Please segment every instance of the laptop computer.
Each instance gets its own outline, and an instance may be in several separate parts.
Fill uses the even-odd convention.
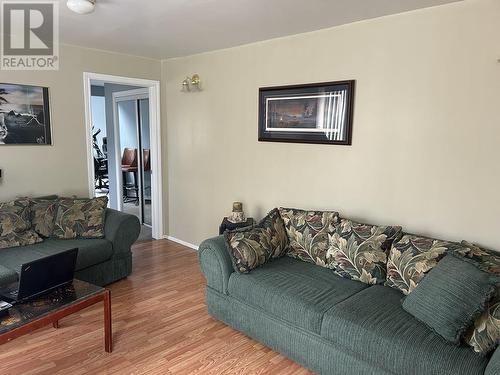
[[[11,284],[0,289],[0,293],[1,299],[11,303],[15,303],[43,294],[63,285],[73,281],[78,252],[78,248],[75,248],[29,262],[22,265],[20,270],[19,281]]]

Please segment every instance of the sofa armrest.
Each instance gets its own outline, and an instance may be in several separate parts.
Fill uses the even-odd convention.
[[[140,223],[137,217],[133,215],[127,214],[111,209],[107,209],[105,219],[105,238],[110,241],[113,245],[114,256],[118,255],[118,253],[129,253],[132,245],[138,238],[141,228]]]
[[[485,370],[485,375],[495,375],[500,374],[500,346],[498,346],[494,352]]]
[[[233,271],[232,261],[227,251],[225,241],[223,236],[219,236],[203,241],[199,247],[198,255],[201,268],[206,278],[208,286],[224,294],[227,294],[228,283],[230,275]]]

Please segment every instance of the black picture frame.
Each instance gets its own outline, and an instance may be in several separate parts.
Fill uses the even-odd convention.
[[[284,86],[266,87],[259,89],[259,117],[258,140],[268,142],[281,142],[348,145],[352,145],[352,129],[354,102],[355,80],[341,81]]]
[[[22,84],[0,83],[0,146],[7,145],[52,145],[51,121],[49,97],[49,87]]]

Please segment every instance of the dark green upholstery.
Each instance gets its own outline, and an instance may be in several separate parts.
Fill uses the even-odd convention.
[[[1,265],[0,266],[0,285],[5,285],[16,281],[18,277],[16,272],[12,270]]]
[[[1,265],[17,272],[22,264],[35,260],[40,259],[43,255],[29,248],[33,245],[29,245],[31,246],[14,247],[0,250],[0,265]]]
[[[228,290],[230,295],[250,305],[255,306],[294,325],[319,334],[324,313],[333,306],[367,287],[367,285],[362,283],[343,278],[335,274],[329,269],[288,257],[282,257],[246,274],[233,273],[230,277]]]
[[[5,285],[18,279],[17,273],[21,264],[28,262],[72,248],[79,248],[75,278],[99,285],[105,285],[126,277],[132,272],[132,266],[131,247],[138,237],[140,232],[140,224],[137,217],[112,210],[107,208],[105,223],[105,239],[76,239],[66,240],[50,238],[40,243],[33,245],[4,249],[0,250],[0,285]]]
[[[411,374],[462,375],[483,374],[488,360],[477,355],[467,346],[458,347],[448,342],[404,310],[401,305],[403,294],[392,288],[381,286],[373,286],[332,307],[324,316],[321,335],[333,343],[337,344],[364,355],[369,360],[390,368],[397,374]]]
[[[313,371],[319,374],[346,375],[423,375],[414,373],[396,374],[381,367],[377,364],[368,361],[354,352],[333,344],[315,333],[299,328],[256,307],[244,303],[227,295],[221,294],[208,286],[206,295],[208,311],[212,316],[299,363]]]
[[[402,309],[401,302],[403,295],[397,290],[379,285],[370,286],[360,283],[361,289],[355,292],[351,288],[352,280],[343,286],[349,290],[343,300],[331,297],[342,289],[328,284],[337,284],[340,279],[327,275],[330,270],[310,264],[286,258],[271,262],[245,276],[234,273],[222,236],[205,241],[199,247],[199,259],[207,280],[206,292],[208,312],[214,317],[320,374],[349,375],[419,375],[423,374],[456,375],[498,375],[500,367],[500,348],[492,356],[482,357],[474,353],[470,347],[452,345]],[[327,304],[326,300],[333,304],[323,315],[320,334],[306,327],[313,327],[311,322]],[[322,295],[314,284],[322,285],[334,293]],[[306,300],[321,307],[308,309],[305,304]],[[282,284],[288,275],[289,286]],[[302,283],[303,291],[293,284]]]
[[[74,248],[79,248],[76,269],[77,271],[105,261],[110,259],[113,254],[113,247],[111,242],[105,239],[82,239],[62,240],[49,238],[38,244],[20,247],[16,247],[5,249],[0,252],[0,264],[10,268],[15,269],[23,263],[41,258],[45,256],[51,255]]]
[[[482,271],[473,264],[449,254],[440,261],[418,285],[416,289],[406,297],[402,305],[403,309],[435,331],[449,342],[459,344],[461,338],[466,330],[473,325],[475,318],[486,309],[486,304],[492,297],[495,292],[495,287],[489,274]]]
[[[105,238],[112,242],[113,247],[115,254],[123,252],[130,253],[130,246],[136,241],[139,236],[141,228],[140,223],[137,217],[133,215],[127,214],[111,209],[106,209],[105,226]]]
[[[488,364],[484,375],[496,375],[500,374],[500,347],[498,347],[493,354]]]
[[[93,284],[102,286],[107,285],[123,278],[131,274],[132,270],[132,257],[130,253],[119,257],[114,257],[109,260],[84,269],[80,270],[75,273],[75,278],[93,283]]]
[[[227,293],[227,289],[230,276],[234,271],[231,259],[228,252],[226,250],[225,240],[223,236],[219,236],[204,241],[199,247],[198,255],[201,268],[205,275],[207,281],[207,285],[216,290],[222,293]]]

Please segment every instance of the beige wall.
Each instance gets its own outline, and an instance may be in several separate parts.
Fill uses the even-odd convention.
[[[86,148],[83,87],[83,71],[159,80],[161,76],[161,62],[154,60],[69,46],[61,46],[60,71],[40,72],[0,71],[0,82],[33,84],[49,87],[52,121],[53,146],[0,146],[0,167],[3,171],[3,177],[0,183],[0,201],[18,196],[35,194],[39,195],[55,193],[60,194],[75,194],[81,196],[88,196]]]
[[[243,200],[247,214],[260,218],[270,209],[280,205],[297,207],[338,209],[344,216],[381,224],[402,224],[406,230],[453,240],[468,239],[500,250],[500,73],[498,37],[500,33],[500,2],[496,0],[472,0],[464,2],[387,17],[316,32],[163,62],[162,75],[165,81],[167,127],[169,235],[196,244],[216,234],[221,218],[230,211],[232,200]],[[261,143],[257,142],[258,88],[262,86],[304,83],[356,78],[357,86],[352,147],[323,145]],[[196,72],[200,74],[205,88],[201,93],[180,93],[180,83],[185,76]]]

